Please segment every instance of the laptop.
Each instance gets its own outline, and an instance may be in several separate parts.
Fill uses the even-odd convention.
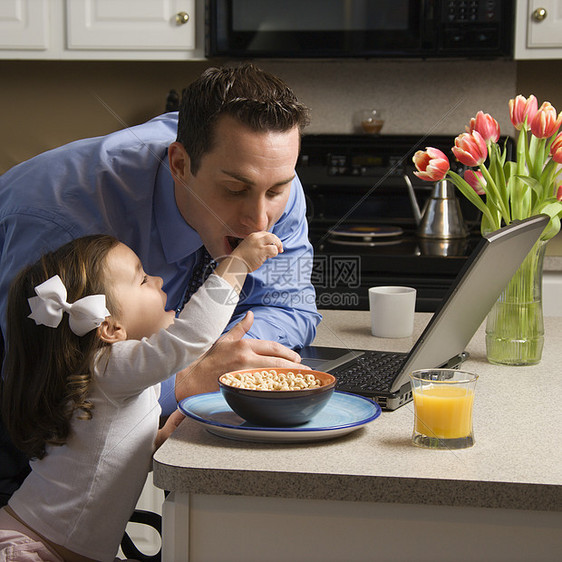
[[[299,351],[303,363],[314,369],[332,373],[338,380],[336,389],[361,395],[378,402],[384,410],[394,410],[413,399],[408,375],[412,370],[439,367],[458,368],[468,355],[465,348],[518,268],[549,222],[548,215],[538,215],[511,224],[482,237],[423,332],[409,353],[308,346]]]

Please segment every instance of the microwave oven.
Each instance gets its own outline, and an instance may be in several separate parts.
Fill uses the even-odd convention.
[[[511,58],[513,53],[514,17],[514,0],[206,0],[206,57],[263,58],[475,58]]]

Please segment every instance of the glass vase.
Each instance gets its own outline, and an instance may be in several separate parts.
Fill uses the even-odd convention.
[[[486,329],[486,342],[487,358],[490,363],[504,365],[533,365],[541,361],[544,339],[544,324],[543,319],[542,296],[543,265],[546,247],[546,242],[539,240],[529,253],[494,305],[487,318]]]

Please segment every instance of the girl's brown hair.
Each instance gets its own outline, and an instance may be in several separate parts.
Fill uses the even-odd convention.
[[[116,310],[104,285],[104,263],[109,251],[118,244],[117,239],[106,235],[94,235],[79,238],[44,256],[34,264],[27,267],[16,277],[10,288],[7,307],[7,346],[3,377],[1,405],[4,422],[16,446],[31,458],[44,458],[47,444],[62,445],[67,442],[71,432],[71,420],[77,409],[86,420],[92,417],[92,405],[88,399],[93,359],[96,351],[106,345],[97,335],[96,329],[81,337],[70,331],[68,315],[64,314],[61,322],[56,329],[37,324],[29,318],[30,308],[27,299],[35,295],[34,288],[55,275],[59,275],[67,290],[67,300],[71,303],[87,295],[105,294],[108,311]]]

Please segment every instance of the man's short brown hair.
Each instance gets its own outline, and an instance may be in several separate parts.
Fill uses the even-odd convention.
[[[183,90],[179,113],[178,132],[177,141],[183,145],[189,155],[191,164],[191,172],[195,175],[199,169],[201,157],[212,149],[216,122],[222,115],[229,115],[257,132],[272,131],[286,132],[296,127],[301,131],[309,123],[309,109],[298,101],[291,89],[279,78],[258,68],[252,64],[247,63],[236,67],[209,68],[195,81]]]

